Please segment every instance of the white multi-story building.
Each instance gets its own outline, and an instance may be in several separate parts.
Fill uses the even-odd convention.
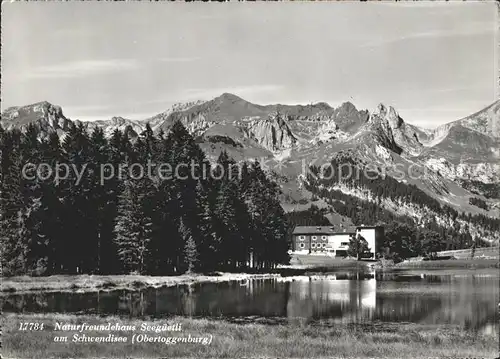
[[[336,233],[328,235],[328,240],[327,251],[332,254],[339,257],[343,257],[347,256],[347,252],[349,245],[350,241],[355,234],[354,232],[340,232]]]
[[[361,236],[367,241],[370,252],[364,255],[363,258],[375,259],[376,244],[377,240],[383,236],[383,227],[377,226],[365,226],[341,228],[336,228],[332,226],[297,226],[293,233],[293,246],[292,251],[299,254],[318,254],[322,253],[339,257],[343,257],[347,256],[347,251],[350,240],[356,236]]]

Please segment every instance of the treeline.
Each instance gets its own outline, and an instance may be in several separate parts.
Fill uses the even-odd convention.
[[[332,168],[341,169],[338,173],[324,173],[324,179],[320,175],[320,168],[312,167],[306,183],[305,188],[324,200],[338,213],[351,219],[355,225],[369,225],[396,226],[387,232],[386,240],[377,243],[377,252],[380,256],[400,258],[404,259],[412,256],[427,255],[443,250],[468,248],[487,245],[485,240],[477,236],[473,238],[467,225],[461,225],[456,219],[479,225],[486,231],[498,232],[500,225],[500,220],[480,215],[475,215],[460,213],[449,206],[441,204],[415,186],[401,183],[388,176],[383,177],[373,172],[364,172],[354,160],[344,159],[345,162],[332,161]],[[420,207],[426,214],[422,221],[416,221],[410,216],[395,213],[386,209],[382,205],[383,199],[389,199],[397,203],[404,203]],[[362,200],[354,196],[348,195],[339,190],[329,189],[341,183],[353,188],[369,189],[373,196],[373,201]],[[444,227],[438,223],[433,212],[453,222],[453,226]]]
[[[399,222],[391,222],[386,226],[384,234],[381,240],[376,243],[378,256],[387,259],[391,259],[398,262],[408,258],[420,256],[431,257],[435,256],[436,252],[448,249],[448,245],[444,238],[446,238],[446,234],[440,233],[434,230],[425,228],[419,228],[416,230],[414,226]],[[462,246],[469,248],[474,247],[474,242],[469,234],[464,236]]]
[[[486,202],[483,200],[479,198],[474,197],[470,197],[472,198],[469,198],[469,204],[474,205],[485,210],[488,210],[489,208]]]
[[[470,192],[478,195],[482,195],[487,198],[494,199],[500,199],[500,183],[484,183],[479,181],[473,180],[459,180],[458,183],[465,189],[469,190]]]
[[[1,176],[0,189],[0,242],[3,275],[100,274],[131,273],[166,275],[183,273],[187,271],[208,272],[218,270],[244,270],[251,263],[256,269],[270,269],[280,263],[287,263],[289,225],[278,198],[280,191],[277,185],[266,177],[258,162],[237,165],[223,152],[219,157],[217,170],[210,176],[211,165],[198,145],[181,123],[177,121],[168,134],[155,135],[149,126],[134,142],[125,132],[115,131],[108,140],[98,127],[89,135],[83,126],[75,126],[61,140],[55,132],[41,140],[36,126],[29,126],[25,132],[0,129]],[[141,167],[146,172],[149,163],[167,164],[178,172],[166,179],[155,166],[147,175],[140,176]],[[54,172],[49,176],[57,164],[67,164],[71,169],[66,177],[63,169],[57,170],[61,180],[54,180]],[[37,176],[33,169],[26,177],[21,172],[27,163],[42,165]]]
[[[291,227],[295,228],[295,226],[331,226],[330,221],[325,216],[326,209],[321,209],[316,206],[313,203],[310,207],[304,210],[288,212],[286,215]]]

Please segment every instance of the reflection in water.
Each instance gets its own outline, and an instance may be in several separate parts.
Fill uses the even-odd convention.
[[[336,319],[341,322],[358,322],[372,319],[376,306],[376,297],[377,283],[375,279],[361,280],[340,280],[336,279],[310,280],[307,277],[303,280],[296,280],[291,282],[289,287],[290,297],[287,304],[287,317],[292,318],[309,318],[318,319],[323,318]]]
[[[32,293],[26,294],[2,293],[3,310],[9,312],[61,312],[127,315],[137,317],[149,316],[160,317],[171,315],[214,317],[261,318],[281,318],[285,320],[295,318],[306,318],[310,320],[327,319],[334,322],[359,323],[375,321],[388,322],[412,322],[430,324],[456,324],[472,330],[479,330],[487,334],[498,334],[498,276],[416,274],[338,273],[334,275],[292,277],[264,280],[251,280],[244,286],[237,282],[195,284],[137,291],[103,291],[95,293]]]

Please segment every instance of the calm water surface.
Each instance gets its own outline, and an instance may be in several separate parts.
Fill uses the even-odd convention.
[[[452,274],[448,272],[400,272],[387,274],[375,273],[341,273],[318,276],[285,277],[276,279],[252,280],[245,282],[206,283],[135,291],[114,290],[89,293],[66,292],[62,293],[4,293],[2,307],[5,312],[48,313],[52,312],[129,315],[135,317],[165,317],[170,315],[235,318],[247,320],[268,319],[283,321],[304,318],[313,321],[326,320],[336,323],[405,322],[427,324],[444,324],[459,325],[471,330],[480,330],[495,334],[499,332],[499,274],[497,270],[482,272],[462,270]]]

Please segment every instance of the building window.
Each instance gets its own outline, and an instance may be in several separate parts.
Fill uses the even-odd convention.
[[[317,236],[312,236],[312,240],[317,240]]]
[[[305,247],[304,243],[300,243],[300,248],[304,248]]]
[[[313,242],[311,245],[311,248],[315,248],[316,246],[315,242],[314,244]]]
[[[305,240],[305,236],[299,236],[299,240],[304,241]]]
[[[349,242],[341,242],[342,247],[343,246],[345,246],[349,245]]]

